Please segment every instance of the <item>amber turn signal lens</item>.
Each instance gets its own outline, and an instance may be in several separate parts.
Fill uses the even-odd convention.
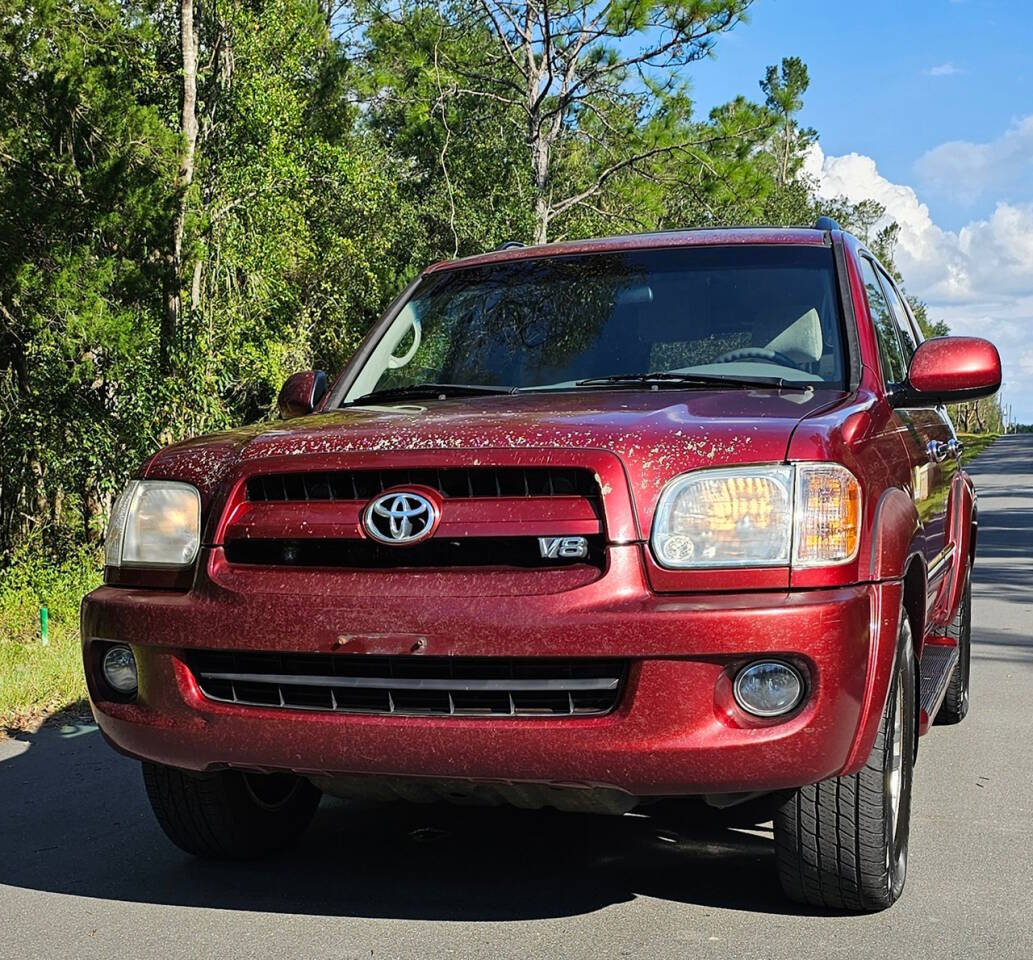
[[[815,566],[847,562],[855,557],[859,546],[861,507],[861,493],[858,481],[847,469],[837,464],[797,464],[795,520],[793,566]]]

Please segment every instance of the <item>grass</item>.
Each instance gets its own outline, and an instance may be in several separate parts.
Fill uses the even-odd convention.
[[[83,701],[86,695],[80,652],[78,613],[81,597],[100,582],[99,560],[92,551],[85,549],[73,550],[57,563],[47,561],[38,543],[30,543],[18,551],[0,573],[0,731],[33,729],[46,717],[67,710]],[[48,643],[44,645],[40,633],[40,609],[47,606],[49,616]]]
[[[38,638],[28,642],[5,639],[0,642],[0,727],[11,730],[32,730],[46,717],[65,710],[84,699],[86,694],[77,626],[61,624],[51,628],[49,646],[43,646]]]
[[[998,434],[994,433],[988,434],[977,434],[961,433],[957,436],[963,444],[962,463],[967,464],[978,456],[997,439]]]
[[[71,551],[60,563],[48,562],[38,543],[30,543],[15,554],[0,573],[0,731],[34,729],[46,718],[81,706],[86,696],[80,654],[78,611],[81,597],[100,582],[99,558],[91,551],[83,548]],[[967,463],[979,455],[996,439],[996,435],[961,434],[964,445],[963,461]],[[40,638],[39,611],[41,606],[47,606],[49,615],[49,643],[44,645]]]

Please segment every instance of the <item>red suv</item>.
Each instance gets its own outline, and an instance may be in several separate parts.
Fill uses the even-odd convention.
[[[870,911],[893,904],[904,886],[916,741],[934,723],[957,723],[968,710],[970,577],[977,536],[976,495],[943,403],[986,396],[1000,386],[1000,357],[986,340],[950,337],[924,341],[893,279],[856,239],[824,219],[813,228],[682,231],[504,250],[429,267],[396,300],[331,387],[320,370],[291,376],[278,400],[283,420],[186,441],[155,453],[116,503],[106,541],[105,584],[83,600],[84,665],[98,725],[115,748],[142,760],[147,793],[171,841],[201,857],[254,857],[290,844],[310,821],[321,795],[499,804],[619,814],[667,797],[773,817],[779,877],[791,899],[829,907]]]

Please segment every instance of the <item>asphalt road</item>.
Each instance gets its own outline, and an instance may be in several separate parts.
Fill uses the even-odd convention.
[[[1033,958],[1033,562],[1033,436],[1002,438],[971,467],[980,489],[981,542],[975,577],[973,699],[970,717],[958,728],[936,728],[922,743],[916,777],[909,877],[903,900],[885,914],[857,917],[802,911],[780,898],[768,835],[702,827],[676,812],[608,819],[559,814],[414,807],[363,809],[326,801],[300,850],[271,862],[241,866],[197,863],[169,846],[150,817],[137,765],[111,751],[92,727],[54,729],[0,744],[0,958],[123,957],[137,960],[212,957],[394,958],[480,957],[805,958]]]

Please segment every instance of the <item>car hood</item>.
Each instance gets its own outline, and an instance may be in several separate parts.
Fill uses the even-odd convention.
[[[406,450],[593,449],[613,452],[623,462],[642,529],[648,529],[659,490],[674,476],[696,468],[784,461],[792,433],[801,420],[845,399],[843,391],[831,390],[708,389],[643,391],[595,390],[507,395],[349,407],[281,422],[266,423],[185,441],[158,452],[145,467],[146,477],[184,480],[198,486],[206,502],[232,467],[265,458],[289,456],[303,458]]]

